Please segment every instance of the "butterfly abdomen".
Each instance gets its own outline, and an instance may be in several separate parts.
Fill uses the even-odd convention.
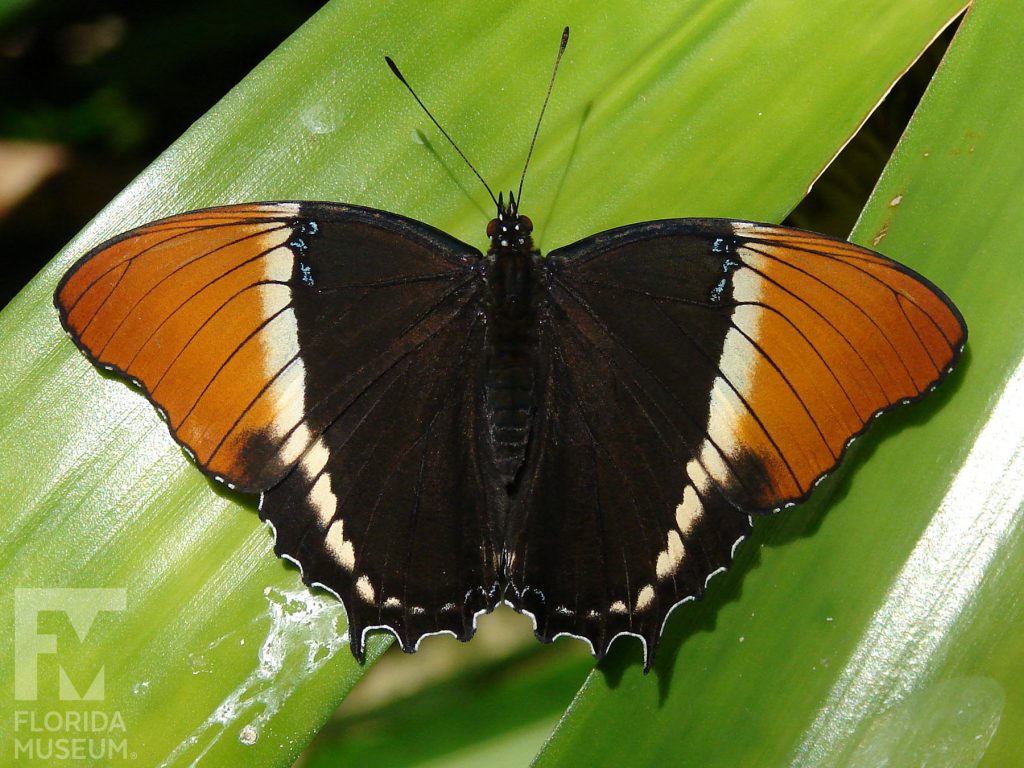
[[[487,281],[488,285],[486,363],[484,383],[485,397],[485,415],[495,468],[506,487],[514,484],[516,476],[525,459],[535,405],[538,351],[535,269],[530,248],[493,249],[488,258]]]
[[[485,386],[488,428],[496,468],[506,486],[512,484],[524,459],[529,436],[534,406],[535,376],[535,344],[497,342],[489,348],[486,382]]]

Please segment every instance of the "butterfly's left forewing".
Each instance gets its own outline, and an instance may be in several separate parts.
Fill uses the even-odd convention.
[[[749,533],[749,514],[769,512],[804,498],[816,482],[837,464],[850,440],[880,411],[925,393],[947,372],[962,347],[966,331],[953,305],[925,280],[888,259],[845,242],[790,229],[722,220],[674,220],[636,225],[594,236],[550,254],[545,270],[547,290],[542,346],[549,370],[533,448],[524,470],[509,547],[510,603],[536,617],[538,635],[547,640],[564,633],[586,638],[600,657],[617,634],[630,633],[645,639],[649,662],[666,617],[676,604],[701,594],[708,579],[729,564],[736,544]]]
[[[425,634],[446,631],[466,640],[475,628],[475,614],[495,605],[497,574],[477,446],[482,339],[480,252],[424,224],[381,211],[331,203],[285,202],[230,206],[182,214],[141,227],[95,248],[68,271],[54,297],[65,329],[94,362],[134,380],[165,415],[171,432],[205,473],[244,491],[261,492],[260,515],[275,526],[277,552],[300,564],[304,579],[333,591],[347,606],[353,653],[362,658],[365,629],[387,627],[411,651]]]

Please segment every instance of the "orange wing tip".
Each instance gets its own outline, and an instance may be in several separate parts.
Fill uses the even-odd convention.
[[[719,419],[730,421],[717,430],[718,435],[731,435],[735,444],[746,446],[772,480],[754,512],[775,512],[801,502],[840,464],[851,444],[884,412],[919,399],[935,388],[953,369],[966,343],[966,327],[956,307],[931,283],[896,262],[854,244],[811,233],[748,222],[734,222],[738,255],[747,268],[736,271],[734,281],[734,328],[727,339],[721,366],[724,375],[739,383],[731,408],[718,403]],[[711,427],[715,425],[716,402],[713,398]]]
[[[62,325],[75,343],[95,365],[124,377],[140,388],[166,421],[173,437],[206,475],[234,490],[259,491],[258,479],[247,477],[237,456],[252,435],[234,429],[244,414],[246,394],[259,395],[259,382],[276,377],[280,354],[296,355],[297,342],[288,343],[290,287],[295,259],[290,240],[301,211],[299,202],[226,206],[181,214],[133,230],[93,248],[68,271],[55,291],[54,300]],[[212,386],[227,352],[242,347],[251,370],[233,378],[238,387]],[[187,417],[208,413],[210,402],[217,406],[217,418],[206,418],[197,433]],[[272,390],[273,399],[292,394],[294,387]],[[211,462],[216,448],[225,445],[220,461]]]

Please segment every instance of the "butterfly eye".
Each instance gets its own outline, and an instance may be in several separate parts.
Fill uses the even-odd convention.
[[[488,238],[493,238],[497,231],[498,223],[497,219],[493,219],[489,221],[487,226],[486,233]]]
[[[526,216],[520,216],[519,219],[520,230],[525,233],[531,233],[533,229],[533,225],[531,219]]]

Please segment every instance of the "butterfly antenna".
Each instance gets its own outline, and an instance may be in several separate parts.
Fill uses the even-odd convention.
[[[532,137],[527,156],[521,176],[517,197],[520,201],[522,196],[522,191],[526,173],[534,148],[542,120],[552,92],[559,65],[567,45],[569,37],[569,28],[567,25],[563,31],[559,48],[549,84],[539,117]]]
[[[396,64],[389,56],[385,56],[385,60],[393,73],[406,88],[433,123],[484,186],[494,203],[498,207],[498,202],[488,184],[451,137],[444,129],[423,102],[402,74]]]

